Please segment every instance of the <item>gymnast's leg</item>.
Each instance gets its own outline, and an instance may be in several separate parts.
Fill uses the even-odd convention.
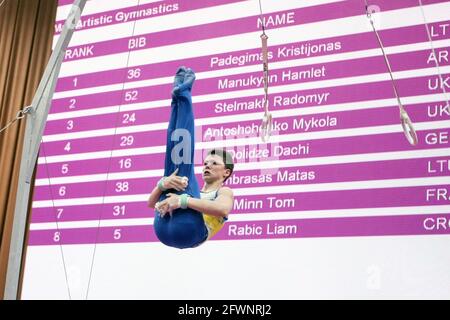
[[[171,115],[168,127],[164,176],[168,176],[178,169],[178,176],[184,176],[188,178],[188,185],[185,191],[168,190],[162,194],[159,200],[160,202],[164,200],[168,192],[179,194],[187,193],[191,197],[200,198],[200,190],[194,172],[195,129],[191,93],[192,86],[195,79],[195,75],[193,71],[184,67],[180,67],[177,71],[174,82],[171,106]],[[188,208],[175,210],[172,215],[167,214],[163,217],[160,217],[159,212],[155,209],[155,215],[154,226],[155,232],[160,241],[166,245],[178,248],[188,248],[193,247],[203,242],[207,237],[207,230],[205,226],[202,214],[197,211]]]

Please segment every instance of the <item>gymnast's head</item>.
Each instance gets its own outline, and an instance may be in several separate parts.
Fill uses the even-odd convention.
[[[208,152],[207,156],[204,161],[204,165],[202,175],[203,179],[205,183],[210,184],[217,181],[225,182],[231,175],[233,171],[234,167],[232,156],[229,152],[223,149],[213,149]]]

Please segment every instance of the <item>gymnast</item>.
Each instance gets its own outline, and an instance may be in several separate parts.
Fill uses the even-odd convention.
[[[209,151],[205,159],[202,174],[204,184],[201,192],[194,171],[194,148],[195,144],[194,127],[194,118],[191,91],[195,78],[195,74],[190,68],[180,67],[176,73],[172,91],[171,114],[167,134],[164,177],[160,179],[156,186],[151,193],[148,202],[148,206],[155,209],[154,230],[159,240],[165,245],[181,249],[197,247],[215,235],[223,226],[233,206],[233,193],[231,189],[222,185],[231,175],[234,167],[231,154],[223,149],[214,149]]]

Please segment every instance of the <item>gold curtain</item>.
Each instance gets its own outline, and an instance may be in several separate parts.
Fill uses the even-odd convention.
[[[0,10],[0,128],[4,127],[9,121],[15,118],[18,111],[31,104],[34,95],[50,55],[53,36],[57,4],[57,0],[6,0]],[[21,157],[22,142],[24,136],[25,118],[0,134],[0,265],[0,299],[3,299],[11,233],[15,203],[17,188]]]

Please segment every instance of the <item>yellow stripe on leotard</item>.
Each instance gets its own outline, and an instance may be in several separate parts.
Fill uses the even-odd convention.
[[[224,224],[226,220],[226,218],[213,216],[205,214],[203,214],[203,219],[204,217],[205,224],[208,230],[208,239],[212,238],[216,233],[220,231]],[[214,201],[217,197],[218,190],[213,190],[215,191],[207,192],[201,192],[200,197],[201,195],[201,199],[209,200]]]

